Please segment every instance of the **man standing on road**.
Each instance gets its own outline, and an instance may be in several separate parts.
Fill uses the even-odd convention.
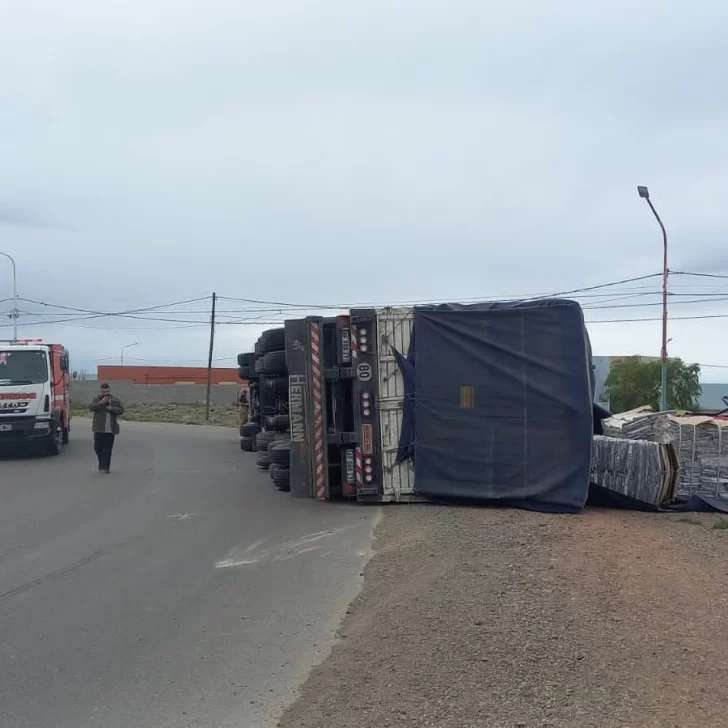
[[[122,403],[118,398],[112,396],[110,386],[105,383],[100,386],[100,392],[91,403],[89,408],[93,414],[92,427],[94,438],[94,449],[98,459],[98,470],[109,474],[111,459],[115,437],[119,432],[118,417],[123,414],[124,410]]]

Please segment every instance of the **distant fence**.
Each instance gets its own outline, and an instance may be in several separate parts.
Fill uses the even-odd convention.
[[[158,384],[144,385],[123,381],[110,381],[109,383],[115,396],[119,397],[124,405],[157,404],[204,404],[206,397],[206,385],[192,384],[176,384],[164,385]],[[73,380],[71,384],[71,398],[73,406],[79,406],[91,401],[98,392],[100,381],[85,381]],[[217,384],[211,386],[211,404],[216,405],[235,405],[239,387],[231,384]]]
[[[99,365],[97,369],[97,381],[132,382],[138,384],[152,384],[173,385],[179,383],[193,383],[206,385],[208,378],[208,371],[206,367],[152,366],[136,366]],[[213,367],[210,372],[212,384],[235,384],[238,380],[238,370],[234,368],[227,368]]]

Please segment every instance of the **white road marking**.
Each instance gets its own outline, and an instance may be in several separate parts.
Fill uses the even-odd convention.
[[[282,544],[264,549],[260,549],[265,540],[260,540],[246,547],[242,550],[238,547],[231,550],[225,559],[216,562],[215,567],[220,569],[254,565],[265,562],[272,563],[286,561],[321,549],[324,545],[315,543],[329,538],[353,527],[351,526],[308,534],[295,540],[286,542]],[[325,555],[333,553],[330,549]]]

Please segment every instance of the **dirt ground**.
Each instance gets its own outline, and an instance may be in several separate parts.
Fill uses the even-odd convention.
[[[728,702],[724,699],[728,662],[728,531],[719,528],[728,524],[712,514],[686,516],[595,510],[572,516],[538,514],[522,511],[421,506],[385,507],[376,542],[376,554],[365,570],[364,590],[352,605],[330,657],[311,674],[297,703],[283,715],[280,728],[377,728],[407,726],[449,728],[517,726],[671,728],[728,726]]]
[[[173,404],[147,404],[143,405],[130,405],[126,407],[122,420],[131,421],[169,423],[199,425],[209,424],[230,427],[238,427],[238,417],[236,408],[232,406],[222,406],[212,405],[210,411],[210,422],[205,421],[205,405]],[[74,408],[74,414],[78,416],[89,417],[88,407],[81,408]]]

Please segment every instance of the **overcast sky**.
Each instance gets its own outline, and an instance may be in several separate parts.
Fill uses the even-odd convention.
[[[635,187],[646,183],[668,227],[672,270],[728,275],[728,97],[724,92],[728,53],[728,2],[647,0],[632,2],[440,0],[335,1],[159,0],[4,0],[0,5],[0,250],[16,257],[21,297],[75,308],[109,311],[129,310],[217,294],[229,297],[310,304],[508,297],[564,291],[661,271],[661,231]],[[20,318],[20,333],[63,341],[81,366],[118,358],[120,347],[138,341],[128,358],[203,363],[207,353],[204,301],[170,308],[171,323],[96,318],[37,327],[30,322],[74,317],[74,313],[23,302],[20,309],[47,314]],[[671,321],[670,353],[700,363],[727,365],[703,370],[705,380],[728,381],[728,318]],[[595,354],[660,354],[660,322],[590,324]],[[672,291],[685,294],[671,302],[672,317],[728,314],[728,280],[673,276]],[[658,277],[581,299],[584,305],[660,304],[658,296],[622,297],[660,290]],[[264,326],[225,324],[218,328],[219,363],[250,347]],[[586,320],[660,317],[659,305],[585,310]],[[280,320],[275,310],[249,314],[244,303],[220,302],[226,320]],[[0,299],[10,297],[10,265],[0,259]],[[689,303],[712,291],[726,302]]]

